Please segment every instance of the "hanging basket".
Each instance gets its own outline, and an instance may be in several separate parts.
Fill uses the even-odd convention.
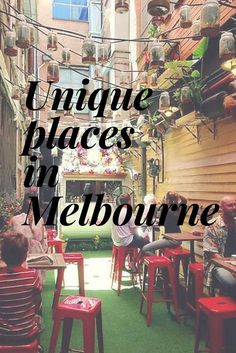
[[[149,1],[147,7],[147,12],[152,16],[161,16],[165,15],[169,12],[170,8],[170,1],[168,0],[151,0],[153,1]]]
[[[24,49],[28,49],[31,44],[31,37],[30,28],[28,24],[26,23],[25,18],[22,14],[21,19],[17,24],[16,27],[16,43],[17,47]]]
[[[102,64],[106,64],[108,62],[109,58],[109,49],[107,44],[106,44],[103,43],[98,45],[98,63]]]
[[[85,38],[82,47],[82,63],[88,65],[92,65],[96,63],[96,47],[94,42],[91,39]]]
[[[57,41],[58,43],[57,37],[57,33],[52,31],[48,33],[47,42],[47,49],[50,51],[56,51],[57,49]]]
[[[219,4],[217,0],[206,0],[206,2],[202,8],[201,13],[201,35],[205,37],[214,37],[218,35],[220,28],[220,11]]]
[[[69,65],[70,63],[70,50],[67,48],[63,48],[62,53],[62,60],[63,64]]]
[[[59,82],[60,77],[59,76],[59,65],[57,61],[52,60],[48,63],[47,72],[47,81],[53,82],[55,83]]]

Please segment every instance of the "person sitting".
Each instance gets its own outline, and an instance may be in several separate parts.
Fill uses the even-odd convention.
[[[112,224],[112,237],[114,245],[125,246],[129,246],[136,247],[142,249],[145,245],[149,243],[149,239],[145,238],[146,237],[140,236],[143,234],[140,227],[135,226],[135,219],[133,214],[129,221],[122,225],[118,225]],[[118,205],[124,205],[121,210],[119,216],[119,224],[123,223],[125,219],[127,213],[126,211],[127,205],[131,205],[131,197],[127,192],[126,194],[122,194],[118,197],[117,201]],[[131,263],[131,270],[136,271],[135,263]],[[135,262],[139,262],[137,258]]]
[[[219,287],[225,294],[230,296],[236,300],[236,278],[232,273],[225,269],[215,265],[210,261],[213,259],[224,259],[236,254],[236,224],[235,220],[236,214],[236,196],[232,195],[225,195],[220,202],[221,210],[221,214],[216,218],[212,220],[213,224],[205,228],[203,239],[204,265],[204,272],[206,281],[206,285],[208,288],[210,293],[212,293],[215,286]]]
[[[150,252],[154,252],[157,250],[163,249],[167,247],[172,247],[170,248],[176,247],[181,245],[180,241],[171,240],[164,237],[163,238],[155,241],[151,242],[143,247],[142,250],[143,253]],[[179,212],[178,208],[176,211],[172,211],[171,208],[168,211],[164,224],[165,233],[181,233],[181,230],[179,225],[178,224]],[[186,204],[187,203],[187,199],[183,196],[177,193],[173,192],[167,192],[166,196],[165,197],[165,202],[169,207],[175,203],[178,207],[182,204]]]
[[[1,256],[6,265],[7,266],[0,270],[0,339],[1,345],[22,345],[27,344],[33,341],[38,337],[39,333],[38,319],[36,315],[40,307],[41,301],[41,293],[42,287],[37,272],[32,269],[28,269],[23,265],[26,260],[28,249],[28,239],[23,235],[13,231],[8,231],[5,235],[2,241],[2,252]]]

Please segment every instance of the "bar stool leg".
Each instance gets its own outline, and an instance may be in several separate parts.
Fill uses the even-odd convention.
[[[118,272],[118,279],[117,277],[118,283],[118,287],[117,292],[118,296],[120,295],[121,285],[122,277],[122,273],[125,260],[125,254],[121,251],[119,251],[118,254],[118,265],[117,263],[118,270],[117,268]]]
[[[146,318],[147,326],[150,326],[152,319],[152,311],[153,295],[153,291],[155,275],[155,269],[154,269],[151,267],[149,267],[148,270],[148,280],[147,297],[147,316]]]
[[[144,263],[144,268],[143,279],[142,288],[141,286],[142,290],[142,294],[146,293],[145,292],[145,288],[147,275],[147,269],[148,269],[146,265]],[[142,314],[143,308],[144,298],[143,294],[141,297],[140,310],[140,314]]]
[[[223,323],[224,321],[215,317],[213,318],[209,317],[209,323],[210,329],[209,327],[210,352],[213,353],[222,353],[223,351],[224,340],[223,337]]]
[[[195,342],[194,353],[199,353],[199,348],[201,333],[201,325],[202,321],[201,319],[202,315],[199,308],[197,306],[196,313],[196,325],[195,338]]]
[[[83,320],[83,347],[84,353],[92,353],[96,352],[94,350],[95,343],[94,341],[95,335],[95,321],[93,317],[89,318],[85,318],[87,319]]]
[[[84,260],[82,259],[81,263],[79,263],[77,264],[78,270],[78,276],[79,278],[78,277],[79,283],[79,295],[84,296],[85,296],[84,281]]]
[[[53,329],[50,341],[49,349],[49,353],[55,353],[56,345],[57,345],[57,341],[59,334],[60,325],[61,321],[60,319],[54,319]]]
[[[59,353],[68,353],[69,349],[69,347],[71,335],[73,323],[73,319],[67,318],[63,320],[63,331],[62,335],[61,352]]]
[[[176,284],[176,278],[174,273],[170,268],[169,270],[169,279],[171,286],[172,297],[174,309],[175,310],[176,320],[178,322],[180,322],[179,315],[178,302],[178,298]]]
[[[96,317],[97,336],[98,342],[98,347],[99,353],[104,353],[103,335],[102,322],[102,315],[101,310]]]

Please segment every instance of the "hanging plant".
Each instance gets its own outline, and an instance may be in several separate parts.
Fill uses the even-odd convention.
[[[62,60],[63,64],[69,65],[70,63],[70,50],[67,48],[63,48],[62,51]]]
[[[9,56],[12,57],[13,57],[17,56],[18,50],[17,52],[16,41],[16,36],[15,32],[11,31],[6,31],[5,35],[4,48],[4,53]]]
[[[204,5],[201,10],[201,16],[200,20],[201,24],[201,35],[207,37],[214,37],[219,34],[220,26],[220,10],[218,0],[206,0],[205,4]]]
[[[107,44],[103,43],[98,45],[98,62],[101,64],[106,64],[108,62],[109,58],[109,49]]]
[[[57,46],[58,41],[57,37],[57,33],[53,31],[52,31],[48,33],[47,42],[47,49],[50,51],[56,51],[58,47]]]
[[[165,58],[165,53],[163,44],[156,41],[155,41],[152,46],[150,50],[150,68],[153,69],[157,69],[158,67],[162,67],[164,66]]]
[[[161,33],[161,28],[158,26],[156,26],[151,23],[148,28],[148,37],[151,38],[156,39],[160,37]]]
[[[88,65],[90,65],[95,64],[96,60],[95,53],[96,55],[96,47],[94,42],[91,39],[85,38],[82,47],[82,63]]]
[[[52,60],[50,61],[49,61],[47,69],[47,81],[53,82],[55,83],[59,82],[60,77],[59,76],[59,65],[57,61]]]
[[[31,44],[31,37],[30,28],[28,24],[27,24],[24,16],[23,15],[19,15],[20,19],[16,26],[16,43],[17,47],[24,49],[28,49]]]
[[[191,27],[192,23],[192,19],[191,10],[190,6],[186,5],[182,5],[180,9],[180,27],[184,28],[188,28]]]
[[[201,25],[200,20],[195,20],[195,22],[194,20],[191,28],[192,30],[192,40],[194,40],[198,41],[202,37],[201,32]]]

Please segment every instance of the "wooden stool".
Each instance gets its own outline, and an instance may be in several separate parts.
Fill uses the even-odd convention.
[[[83,330],[83,349],[84,353],[95,353],[94,347],[95,345],[95,321],[96,321],[98,344],[99,353],[104,353],[103,340],[102,324],[101,305],[101,300],[94,298],[83,297],[77,296],[68,296],[63,302],[58,304],[54,311],[54,322],[53,329],[51,337],[49,349],[49,353],[54,353],[56,348],[59,332],[61,321],[63,321],[63,328],[62,341],[60,353],[68,353],[70,340],[72,329],[74,319],[82,320]]]
[[[163,255],[167,257],[173,261],[174,265],[174,271],[177,285],[178,283],[179,285],[179,275],[180,261],[182,264],[183,271],[185,283],[185,286],[187,282],[188,266],[190,260],[190,256],[191,254],[189,250],[184,249],[181,247],[178,247],[174,248],[165,248],[163,252]]]
[[[202,296],[203,292],[203,283],[204,271],[204,267],[203,263],[190,263],[189,266],[188,276],[186,292],[186,304],[190,309],[195,311],[196,309],[196,304],[198,299]]]
[[[28,344],[16,346],[2,345],[0,345],[0,353],[38,353],[39,351],[38,346],[39,348],[39,340],[37,339],[36,338],[33,342]]]
[[[77,264],[78,272],[79,294],[81,296],[85,296],[84,281],[84,258],[82,253],[63,253],[63,255],[64,259],[67,264]]]
[[[140,313],[142,313],[144,299],[147,304],[147,312],[146,316],[147,326],[150,326],[152,318],[152,305],[155,301],[157,303],[160,302],[166,302],[169,310],[169,304],[173,303],[174,308],[176,316],[176,319],[179,323],[179,311],[177,297],[177,293],[174,272],[173,264],[170,259],[164,256],[145,256],[144,259],[144,275],[143,282],[142,295],[140,309]],[[154,301],[154,296],[156,273],[156,269],[164,269],[168,275],[168,279],[164,277],[164,283],[163,281],[164,289],[164,298],[160,299],[161,300]],[[169,298],[168,291],[170,285],[172,293],[171,298]],[[147,293],[145,294],[146,277],[148,274],[147,287]]]
[[[200,339],[200,328],[204,321],[205,315],[208,319],[209,337],[209,349],[204,350],[213,353],[223,353],[224,339],[224,320],[236,318],[236,303],[233,299],[229,297],[222,296],[220,297],[208,297],[200,298],[197,303],[196,316],[196,329],[195,346],[194,353],[199,353],[203,351],[199,349]]]
[[[112,261],[111,270],[112,282],[111,287],[113,287],[113,282],[117,282],[118,285],[117,290],[117,295],[120,295],[121,283],[122,278],[122,274],[125,264],[126,257],[129,255],[131,261],[136,258],[138,254],[138,250],[136,247],[122,246],[118,246],[114,244],[113,243],[112,252]],[[140,272],[138,268],[138,275],[140,280]],[[133,279],[134,273],[133,275],[132,273],[132,281]]]

